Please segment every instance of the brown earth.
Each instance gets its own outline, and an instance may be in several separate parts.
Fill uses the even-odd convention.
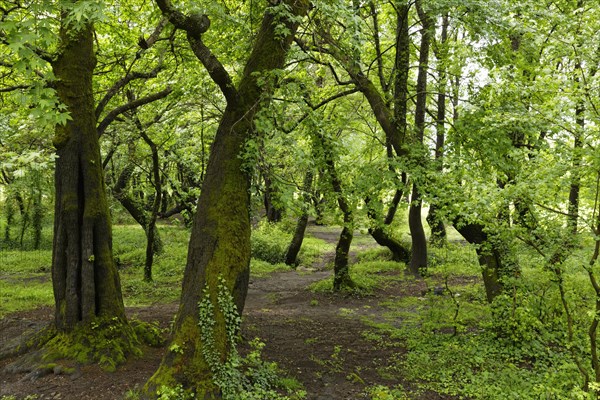
[[[324,267],[333,259],[333,246],[313,267],[277,273],[267,278],[253,280],[250,285],[244,316],[242,335],[245,340],[260,338],[266,345],[263,351],[263,359],[277,362],[283,371],[299,380],[305,386],[308,400],[368,399],[365,388],[377,384],[389,386],[401,384],[410,389],[410,383],[383,379],[381,372],[391,360],[396,359],[406,353],[401,343],[393,343],[383,346],[365,339],[363,335],[369,328],[361,321],[361,316],[377,320],[383,310],[378,304],[388,298],[421,294],[425,289],[424,283],[416,281],[396,283],[372,296],[362,297],[316,293],[306,290],[310,284],[327,277],[332,273]],[[37,399],[122,399],[127,391],[139,389],[156,370],[165,348],[148,348],[140,359],[132,359],[113,373],[105,372],[95,365],[79,366],[73,374],[51,374],[35,379],[30,375],[6,373],[5,367],[16,359],[0,361],[0,395],[14,395],[19,399],[29,395],[38,395]],[[50,322],[53,312],[51,308],[40,308],[32,311],[14,313],[0,320],[0,346]],[[164,328],[168,328],[177,310],[177,304],[157,304],[148,307],[128,308],[128,315],[146,321],[156,321]],[[339,233],[323,232],[311,226],[313,235],[334,244]],[[414,394],[413,399],[429,400],[450,398],[430,392]]]

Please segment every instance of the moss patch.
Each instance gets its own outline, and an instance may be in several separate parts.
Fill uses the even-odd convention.
[[[103,370],[114,371],[117,366],[125,362],[129,355],[140,356],[142,352],[139,339],[131,325],[117,317],[111,318],[98,318],[87,324],[80,324],[71,332],[59,332],[55,331],[55,335],[43,346],[43,358],[45,362],[51,362],[62,359],[67,359],[86,364],[97,362]],[[148,333],[147,329],[140,324],[137,331]],[[152,337],[151,333],[145,336]]]

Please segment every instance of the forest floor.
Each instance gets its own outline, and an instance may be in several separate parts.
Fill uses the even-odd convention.
[[[393,386],[401,384],[413,400],[451,399],[433,392],[414,390],[410,382],[403,382],[396,376],[392,379],[385,372],[392,362],[398,362],[406,352],[402,344],[389,339],[385,345],[366,338],[369,327],[364,321],[379,321],[387,318],[380,304],[384,301],[409,296],[421,296],[427,289],[424,282],[416,280],[396,280],[371,295],[364,296],[315,293],[307,289],[311,283],[328,278],[332,273],[330,268],[334,255],[333,249],[340,232],[311,225],[308,233],[329,243],[331,247],[311,266],[272,274],[268,277],[252,279],[245,307],[242,331],[244,339],[249,340],[258,337],[266,344],[262,352],[263,360],[276,362],[287,375],[295,378],[304,385],[308,400],[369,399],[366,389],[375,385]],[[105,372],[95,365],[80,366],[72,375],[52,374],[33,380],[25,374],[8,374],[3,369],[15,359],[3,360],[0,365],[0,397],[14,395],[18,400],[32,394],[38,399],[121,399],[129,391],[138,390],[157,369],[166,348],[148,348],[140,358],[130,360],[113,373]],[[29,311],[13,313],[0,320],[0,343],[23,334],[50,322],[54,315],[50,306]],[[177,310],[177,304],[156,304],[146,307],[132,307],[127,309],[128,315],[146,321],[157,321],[163,329],[169,327]],[[353,247],[351,258],[357,257],[355,252],[378,246],[365,235],[357,233],[358,245]]]

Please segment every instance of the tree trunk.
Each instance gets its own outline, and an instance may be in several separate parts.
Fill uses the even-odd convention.
[[[509,251],[500,238],[492,238],[485,232],[483,224],[465,224],[458,219],[454,224],[460,234],[470,243],[476,245],[476,250],[478,257],[479,263],[482,268],[482,276],[488,302],[490,303],[499,295],[504,292],[505,288],[506,280],[509,279],[519,273],[518,269],[515,270]]]
[[[145,263],[144,270],[144,280],[149,282],[153,280],[152,275],[152,268],[154,255],[162,250],[162,243],[158,234],[156,223],[162,199],[162,185],[160,171],[158,149],[156,145],[150,138],[145,131],[138,117],[134,114],[136,125],[143,139],[150,148],[152,155],[152,183],[155,190],[155,194],[149,217],[145,228],[147,238]]]
[[[308,171],[305,176],[303,184],[303,202],[304,202],[301,215],[298,219],[294,234],[286,253],[285,260],[286,265],[295,266],[297,263],[297,256],[301,248],[309,216],[308,210],[311,196],[310,193],[313,177],[312,171]]]
[[[406,151],[402,148],[406,136],[408,105],[408,78],[410,63],[409,10],[411,6],[407,3],[398,4],[397,13],[395,68],[397,72],[394,81],[394,95],[393,122],[386,131],[386,146],[389,162],[389,170],[396,172],[393,162],[396,157],[402,157],[406,155]],[[409,263],[410,257],[410,251],[399,241],[390,235],[384,227],[391,225],[403,194],[403,189],[396,189],[382,227],[380,217],[377,211],[369,207],[370,199],[365,199],[371,224],[369,232],[376,242],[380,245],[388,248],[392,253],[393,260]],[[402,173],[402,179],[398,178],[397,186],[406,184],[406,174]],[[374,96],[375,92],[366,90],[365,95]],[[381,126],[387,126],[384,119],[380,119]],[[375,104],[377,99],[373,99],[370,104]],[[384,113],[378,113],[383,117]]]
[[[266,169],[264,179],[265,183],[264,198],[263,197],[266,214],[267,221],[272,223],[279,222],[282,217],[282,211],[274,202],[275,193],[273,189],[271,178],[267,175],[270,173],[269,168]]]
[[[135,167],[134,163],[129,163],[124,167],[112,189],[114,196],[138,224],[143,228],[148,241],[149,236],[152,236],[152,250],[153,254],[160,254],[162,251],[163,245],[158,231],[156,230],[151,234],[149,233],[150,219],[143,207],[138,200],[132,198],[126,190],[127,186]],[[145,260],[148,260],[147,255]]]
[[[378,224],[379,218],[377,211],[371,207],[371,201],[368,197],[364,200],[367,207],[367,214],[373,225],[368,229],[369,233],[380,246],[386,247],[391,251],[393,261],[409,263],[410,259],[410,252],[401,242],[390,235],[385,228],[385,227],[390,225],[392,222],[399,203],[402,197],[402,190],[397,190],[388,209],[387,215],[382,225]]]
[[[583,99],[579,99],[576,104],[575,115],[576,128],[573,135],[574,136],[572,170],[572,175],[569,194],[569,200],[568,211],[569,215],[568,222],[572,235],[577,234],[578,227],[579,205],[581,174],[580,170],[581,166],[583,143],[583,137],[585,129],[585,104]],[[579,77],[582,72],[581,64],[577,63],[575,67],[575,78],[576,88],[581,85]]]
[[[415,4],[422,24],[420,52],[419,53],[419,64],[416,91],[415,128],[415,143],[419,153],[416,158],[419,169],[424,168],[424,162],[427,156],[423,148],[425,125],[425,120],[427,97],[427,79],[432,22],[429,16],[423,12],[420,1],[417,0]],[[409,226],[412,240],[411,255],[411,260],[409,266],[409,271],[414,274],[422,273],[427,267],[427,244],[421,216],[422,200],[419,185],[423,178],[418,176],[413,178],[413,185],[411,199],[411,204],[409,210]]]
[[[336,250],[334,262],[334,273],[333,290],[337,292],[347,288],[353,288],[355,285],[350,276],[349,271],[349,251],[353,237],[353,232],[352,219],[351,215],[344,213],[344,220],[345,224],[340,235],[340,237],[336,246]]]
[[[410,262],[408,268],[409,271],[414,275],[422,275],[427,267],[428,254],[427,253],[427,242],[421,217],[422,203],[421,197],[416,182],[412,189],[411,204],[409,210],[409,227],[412,241]]]
[[[337,244],[334,262],[334,272],[333,291],[339,291],[348,288],[352,288],[355,286],[349,274],[349,251],[353,237],[353,229],[354,231],[352,210],[343,192],[341,181],[335,167],[335,163],[333,157],[332,144],[322,134],[317,133],[316,138],[320,147],[321,147],[325,165],[330,178],[332,187],[336,197],[339,207],[343,214],[344,225]]]
[[[82,322],[88,323],[97,317],[116,318],[125,323],[124,309],[118,273],[113,259],[111,229],[96,127],[92,82],[92,76],[96,61],[93,46],[93,30],[90,23],[75,31],[63,26],[60,31],[61,53],[52,65],[56,81],[56,90],[61,102],[67,106],[71,119],[64,125],[57,125],[54,142],[57,152],[55,180],[55,214],[52,262],[52,274],[55,303],[55,323],[58,330],[69,331]]]
[[[435,168],[438,174],[442,174],[443,168],[445,133],[446,103],[446,96],[447,76],[446,72],[447,54],[446,44],[447,40],[447,34],[449,23],[449,17],[447,12],[442,19],[442,26],[441,39],[439,43],[439,47],[436,53],[438,62],[438,69],[437,67],[438,79],[437,112],[436,119],[436,136],[435,159]],[[442,246],[446,241],[447,235],[443,220],[439,214],[438,206],[435,199],[433,199],[426,219],[430,227],[431,231],[430,243],[435,246]]]
[[[175,26],[187,30],[189,42],[195,54],[202,62],[215,82],[219,85],[228,101],[212,146],[190,238],[187,262],[184,274],[181,300],[175,323],[172,345],[164,357],[158,370],[144,387],[147,394],[155,396],[156,389],[164,385],[173,387],[179,384],[193,392],[199,399],[221,398],[221,390],[213,378],[217,367],[214,363],[225,363],[230,353],[228,333],[232,327],[226,322],[232,313],[223,307],[222,290],[231,295],[238,314],[242,314],[248,286],[250,257],[249,176],[243,169],[240,153],[251,132],[254,116],[268,101],[274,85],[259,86],[260,75],[282,67],[298,24],[290,19],[305,14],[309,5],[305,2],[286,1],[291,15],[276,19],[278,13],[267,8],[253,48],[236,91],[225,69],[203,44],[201,36],[208,29],[207,16],[188,17],[174,10],[167,0],[158,0],[157,4]],[[203,320],[199,316],[201,300],[213,308]],[[213,339],[211,344],[203,327],[208,326]],[[283,23],[288,33],[283,35],[277,30]],[[205,357],[209,352],[216,357]]]

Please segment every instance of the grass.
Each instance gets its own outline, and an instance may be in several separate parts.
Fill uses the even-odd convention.
[[[350,275],[356,287],[352,290],[360,294],[371,294],[377,289],[385,287],[385,286],[402,279],[403,273],[405,266],[401,263],[390,261],[365,261],[351,265],[350,270]],[[331,292],[333,287],[333,277],[330,277],[314,283],[310,286],[310,290],[314,292]]]
[[[544,262],[526,250],[520,252],[523,268],[520,285],[513,296],[501,296],[491,305],[487,304],[483,287],[478,276],[478,267],[474,252],[467,251],[469,247],[451,243],[447,248],[432,249],[439,262],[431,269],[432,275],[424,280],[428,287],[444,286],[447,278],[451,292],[445,291],[440,295],[430,292],[389,298],[379,304],[385,310],[376,318],[362,317],[369,327],[362,336],[383,347],[394,347],[401,343],[407,350],[406,355],[397,358],[391,357],[386,368],[378,372],[385,378],[413,382],[418,391],[430,390],[459,398],[500,400],[517,399],[593,399],[596,394],[582,392],[582,379],[569,351],[564,318],[557,287],[550,272],[539,267]],[[577,353],[585,366],[589,369],[589,344],[586,339],[587,327],[591,319],[587,311],[593,296],[580,265],[585,256],[576,254],[565,272],[565,287],[574,315]],[[387,396],[395,388],[373,387],[372,398],[397,398]]]
[[[127,223],[113,226],[113,252],[119,270],[125,306],[142,306],[157,303],[178,302],[181,292],[181,283],[186,263],[189,238],[189,229],[180,226],[160,224],[159,231],[165,250],[155,258],[153,268],[153,282],[143,281],[143,270],[146,240],[143,230],[139,225]],[[51,280],[51,249],[46,242],[46,249],[25,251],[17,250],[4,250],[0,252],[0,319],[8,313],[33,309],[42,306],[50,306],[54,303]],[[320,239],[306,237],[299,255],[302,265],[311,265],[328,245]],[[251,273],[253,277],[264,278],[275,272],[289,270],[290,267],[282,263],[270,263],[253,257],[251,261]],[[274,237],[278,238],[281,245],[279,249],[283,251],[289,243],[286,237],[279,234],[280,230],[274,228],[265,234],[265,241]],[[45,235],[52,235],[48,230]]]
[[[21,251],[17,250],[2,250],[0,254],[0,318],[9,313],[31,309],[41,306],[52,305],[54,301],[50,279],[51,251],[47,250]]]

